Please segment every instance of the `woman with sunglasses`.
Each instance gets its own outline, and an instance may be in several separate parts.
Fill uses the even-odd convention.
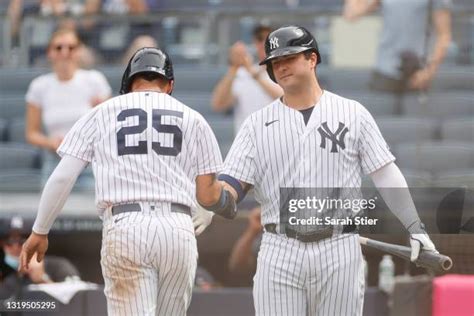
[[[27,110],[26,115],[26,138],[29,143],[45,150],[43,165],[43,172],[45,181],[60,159],[55,153],[64,136],[78,119],[93,107],[108,99],[111,95],[111,89],[104,75],[96,70],[88,70],[80,69],[80,52],[82,44],[77,34],[73,29],[64,28],[56,31],[51,36],[47,49],[47,56],[52,68],[52,72],[39,76],[31,82],[26,95]]]

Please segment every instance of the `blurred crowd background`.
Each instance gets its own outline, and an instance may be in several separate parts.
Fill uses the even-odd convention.
[[[323,88],[360,102],[373,114],[411,187],[473,189],[474,182],[474,0],[371,0],[372,6],[359,6],[364,1],[338,0],[23,0],[1,0],[0,5],[0,217],[9,223],[16,215],[28,221],[34,218],[42,186],[58,161],[55,150],[67,131],[81,115],[104,100],[118,94],[122,74],[129,57],[140,47],[157,46],[167,51],[175,64],[175,98],[203,114],[216,134],[224,157],[243,118],[279,95],[280,91],[257,65],[262,56],[264,39],[271,29],[286,24],[298,24],[310,30],[318,40],[322,62],[316,71]],[[238,218],[233,223],[214,218],[215,223],[198,240],[202,273],[197,283],[206,289],[215,286],[251,286],[260,231],[258,205],[250,197],[244,201]],[[73,194],[50,234],[50,254],[67,258],[78,270],[74,273],[85,280],[102,283],[99,261],[101,225],[95,214],[92,175],[87,170],[77,184]],[[439,250],[456,258],[453,273],[474,274],[474,253],[470,245],[474,224],[468,220],[474,215],[472,208],[460,206],[454,211],[447,205],[453,225],[441,227],[434,222],[428,230],[435,234],[461,234],[454,237],[433,239]],[[379,262],[383,254],[366,252],[369,268],[368,285],[377,285]],[[406,51],[414,53],[414,70],[407,77],[399,68]],[[422,274],[426,271],[407,266],[403,261],[395,259],[396,273]],[[389,240],[405,242],[402,237]]]

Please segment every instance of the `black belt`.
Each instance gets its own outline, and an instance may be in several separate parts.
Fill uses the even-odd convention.
[[[113,206],[111,210],[112,214],[113,215],[117,215],[122,213],[131,212],[141,212],[142,210],[140,204],[136,203],[132,203],[130,204],[122,204]],[[182,213],[191,216],[191,211],[190,207],[182,204],[175,203],[171,203],[171,212],[178,213]]]
[[[316,232],[306,233],[301,233],[285,226],[285,235],[290,238],[296,239],[302,242],[307,243],[312,242],[316,242],[333,236],[333,227],[331,226]],[[264,227],[267,232],[275,234],[278,234],[277,229],[277,224],[266,224]],[[344,233],[356,232],[356,225],[344,226],[343,234]]]

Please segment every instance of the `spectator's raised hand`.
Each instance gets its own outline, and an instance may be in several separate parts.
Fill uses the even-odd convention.
[[[248,54],[247,49],[244,43],[240,41],[238,41],[230,48],[229,55],[229,61],[231,66],[239,67],[245,65]]]

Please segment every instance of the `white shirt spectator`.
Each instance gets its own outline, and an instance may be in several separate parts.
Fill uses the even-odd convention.
[[[55,137],[63,137],[80,117],[87,113],[92,107],[92,102],[94,98],[106,98],[110,96],[112,91],[104,75],[96,70],[81,70],[76,71],[72,79],[68,81],[60,81],[54,73],[49,73],[38,77],[33,80],[30,85],[26,97],[26,102],[32,105],[40,107],[42,111],[42,121],[48,135]]]
[[[234,108],[234,125],[235,135],[237,133],[244,120],[251,114],[261,109],[273,101],[271,97],[264,90],[260,85],[256,83],[254,78],[251,75],[244,67],[240,67],[237,72],[236,77],[232,85],[232,94],[236,97],[236,102]],[[267,73],[264,70],[260,75],[270,82],[274,84],[269,77]]]

